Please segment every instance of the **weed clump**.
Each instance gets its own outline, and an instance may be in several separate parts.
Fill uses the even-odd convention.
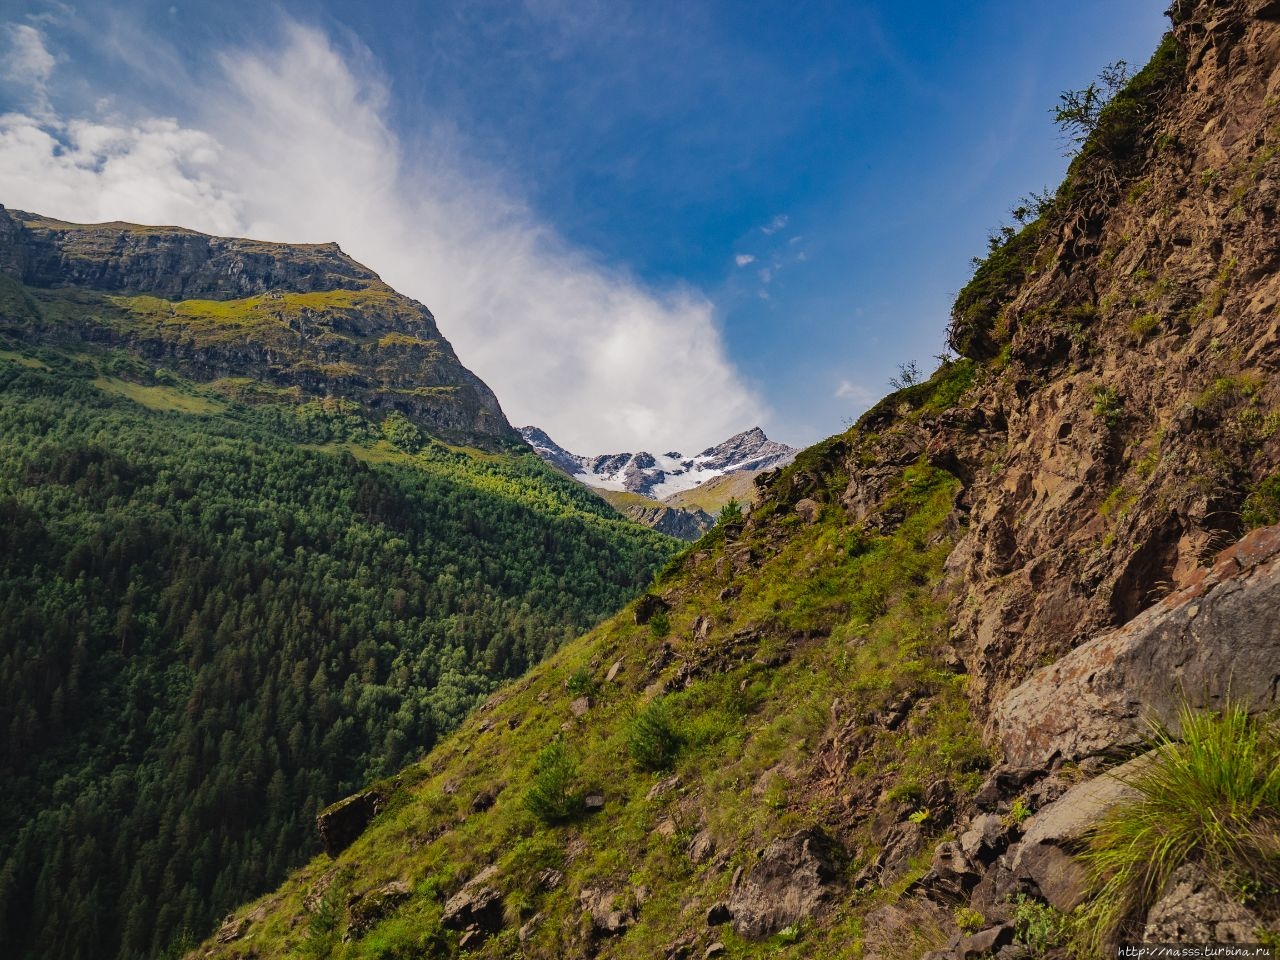
[[[1122,396],[1113,388],[1103,385],[1096,385],[1093,392],[1094,400],[1094,414],[1105,423],[1108,429],[1115,429],[1123,419],[1124,411],[1124,401]]]
[[[1242,511],[1242,520],[1246,530],[1280,523],[1280,473],[1275,473],[1261,481],[1245,500]]]

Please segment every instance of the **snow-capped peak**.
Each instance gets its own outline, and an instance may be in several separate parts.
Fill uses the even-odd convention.
[[[759,427],[744,431],[691,457],[675,451],[657,455],[646,452],[609,454],[591,457],[571,453],[554,442],[545,431],[531,425],[519,429],[522,436],[542,459],[583,483],[601,489],[629,491],[660,500],[682,491],[696,487],[715,477],[742,470],[760,470],[789,463],[798,451],[789,446],[769,440]]]

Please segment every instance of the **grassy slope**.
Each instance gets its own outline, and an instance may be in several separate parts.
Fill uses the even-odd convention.
[[[742,532],[720,528],[695,545],[658,588],[672,602],[668,636],[621,613],[499,693],[424,761],[398,776],[392,807],[335,862],[321,855],[277,893],[242,912],[255,918],[245,938],[209,951],[223,957],[315,955],[349,957],[457,956],[457,935],[440,928],[442,902],[482,868],[496,863],[509,923],[471,956],[569,957],[588,954],[589,929],[578,896],[586,888],[616,890],[619,907],[638,906],[636,924],[625,936],[594,944],[599,956],[655,957],[680,938],[724,941],[734,956],[847,957],[868,911],[894,898],[927,864],[915,862],[887,888],[853,891],[852,879],[879,854],[872,823],[922,819],[929,834],[945,830],[948,802],[923,815],[930,797],[971,793],[988,761],[970,717],[962,678],[945,670],[935,654],[946,638],[945,601],[932,593],[958,529],[950,520],[956,480],[921,464],[905,468],[884,504],[885,514],[904,518],[884,536],[858,528],[836,504],[806,525],[779,493],[798,472],[821,470],[830,501],[843,489],[835,454],[819,446],[784,471]],[[846,855],[838,905],[821,921],[756,944],[742,941],[727,927],[707,930],[706,910],[726,893],[736,867],[749,865],[766,841],[816,823],[830,830]],[[605,813],[553,828],[540,823],[523,803],[537,754],[559,738],[579,764],[578,785],[605,793]],[[652,793],[662,774],[639,771],[627,754],[630,718],[663,689],[685,743],[673,766],[678,785]],[[398,912],[344,944],[347,898],[392,880],[406,881],[414,893]],[[921,701],[910,722],[894,731],[873,722],[879,711],[906,696]],[[713,837],[718,855],[699,865],[688,857],[689,840],[701,830]],[[851,769],[832,761],[849,735],[865,744]],[[568,705],[584,685],[595,689],[593,708],[578,719]],[[564,883],[549,892],[536,879],[547,866],[564,872]],[[481,794],[497,795],[491,809],[473,813],[473,801]],[[517,927],[538,915],[527,942],[518,947]],[[705,639],[697,639],[698,617],[711,620]],[[612,684],[604,676],[617,659],[624,664]],[[658,655],[670,643],[670,663]]]
[[[697,487],[677,493],[661,501],[668,506],[703,510],[714,515],[731,499],[735,499],[742,503],[754,503],[758,495],[754,481],[761,471],[737,471],[711,480]]]

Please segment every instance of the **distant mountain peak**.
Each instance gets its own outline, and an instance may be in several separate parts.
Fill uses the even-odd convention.
[[[756,471],[783,465],[793,460],[797,451],[790,446],[770,440],[761,428],[756,426],[735,435],[690,457],[675,450],[658,455],[645,451],[586,456],[571,453],[556,443],[541,427],[525,426],[518,431],[542,459],[588,486],[600,489],[635,493],[658,500],[695,488],[714,478],[739,471]]]

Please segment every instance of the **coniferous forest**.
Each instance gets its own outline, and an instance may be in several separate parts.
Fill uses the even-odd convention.
[[[0,466],[0,939],[16,957],[131,958],[175,952],[234,905],[276,883],[315,851],[315,814],[325,806],[422,755],[483,695],[621,605],[673,551],[676,543],[624,521],[597,499],[525,454],[466,452],[425,439],[400,417],[374,426],[343,401],[253,406],[227,402],[119,354],[86,355],[0,343]]]

